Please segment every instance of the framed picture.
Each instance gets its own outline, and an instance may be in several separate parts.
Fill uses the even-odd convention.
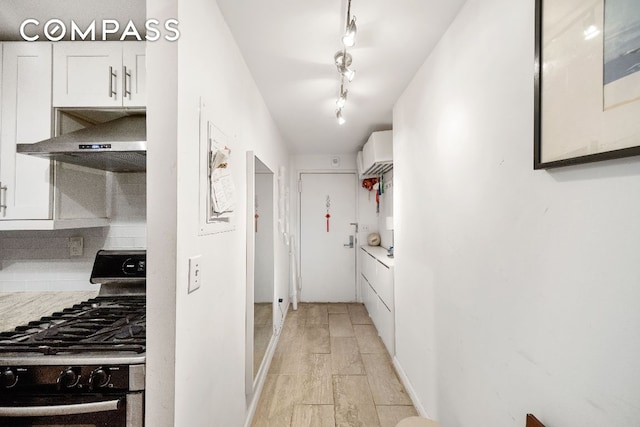
[[[536,0],[535,89],[535,120],[534,169],[542,169],[640,155],[640,0]]]

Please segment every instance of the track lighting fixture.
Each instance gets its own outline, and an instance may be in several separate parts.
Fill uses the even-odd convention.
[[[355,71],[349,67],[352,65],[353,58],[347,51],[347,47],[351,47],[355,45],[355,37],[357,32],[356,17],[351,15],[351,0],[348,0],[347,17],[345,27],[345,32],[342,38],[343,48],[334,54],[334,60],[338,73],[341,75],[340,90],[339,96],[336,102],[337,107],[336,116],[339,124],[344,124],[345,120],[342,115],[342,110],[346,103],[348,91],[345,87],[345,80],[350,83],[355,75]]]

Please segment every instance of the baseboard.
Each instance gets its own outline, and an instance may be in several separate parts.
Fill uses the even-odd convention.
[[[410,380],[409,379],[396,356],[393,356],[393,364],[399,377],[411,400],[419,415],[422,417],[430,419],[429,415],[424,408],[417,395]]]
[[[284,317],[280,326],[278,333],[274,333],[270,341],[270,343],[265,353],[265,357],[257,374],[254,392],[247,410],[247,415],[245,420],[244,427],[250,427],[252,423],[258,403],[259,402],[269,368],[276,348],[279,341],[280,333],[284,324],[288,311],[289,305],[288,303],[285,311],[284,309]]]

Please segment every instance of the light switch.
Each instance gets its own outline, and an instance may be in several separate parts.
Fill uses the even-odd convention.
[[[201,281],[201,255],[197,255],[189,258],[189,271],[188,294],[196,290],[200,287]]]

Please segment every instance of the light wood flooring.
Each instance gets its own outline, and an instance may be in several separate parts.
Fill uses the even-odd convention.
[[[259,369],[267,349],[273,333],[272,309],[273,303],[254,303],[254,345],[253,368],[253,376],[255,377]]]
[[[289,310],[253,420],[253,427],[395,427],[400,420],[418,414],[397,376],[389,356],[363,304],[299,304],[297,311]]]

